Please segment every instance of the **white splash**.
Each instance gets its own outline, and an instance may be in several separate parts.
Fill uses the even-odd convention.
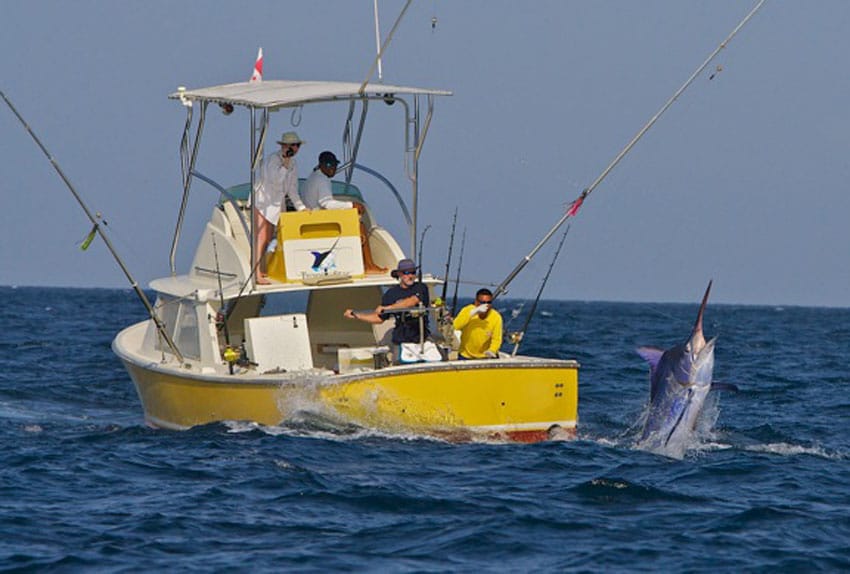
[[[846,460],[848,457],[847,453],[836,451],[830,451],[820,446],[803,446],[781,442],[756,445],[745,446],[745,450],[755,452],[762,452],[786,456],[810,455],[832,460]]]

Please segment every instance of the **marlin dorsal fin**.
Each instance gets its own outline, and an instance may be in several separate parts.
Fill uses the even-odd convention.
[[[637,353],[645,360],[649,363],[652,369],[655,370],[665,350],[656,347],[644,346],[636,349]]]

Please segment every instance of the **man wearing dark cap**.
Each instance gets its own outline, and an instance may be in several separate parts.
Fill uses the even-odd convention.
[[[308,209],[349,209],[355,206],[351,201],[342,201],[334,199],[332,193],[332,178],[336,173],[337,167],[340,162],[331,151],[322,151],[319,156],[318,164],[306,181],[303,193],[303,201]]]
[[[305,182],[303,193],[303,201],[308,209],[346,209],[357,208],[361,217],[360,230],[364,269],[366,273],[384,273],[388,270],[377,265],[372,258],[371,248],[368,239],[368,232],[362,220],[362,216],[364,209],[362,205],[351,202],[334,199],[332,192],[332,179],[336,172],[339,161],[333,152],[327,150],[320,153],[318,164]]]
[[[380,324],[391,317],[395,317],[395,325],[392,335],[392,342],[396,347],[394,354],[397,358],[395,362],[440,361],[442,357],[433,342],[427,341],[430,332],[427,312],[417,312],[413,309],[419,306],[426,308],[430,305],[428,287],[417,280],[417,266],[411,259],[402,259],[391,273],[399,281],[398,285],[389,288],[382,297],[381,304],[373,311],[366,313],[357,312],[347,308],[344,313],[345,318],[360,320],[372,324]],[[407,311],[393,312],[402,309]]]

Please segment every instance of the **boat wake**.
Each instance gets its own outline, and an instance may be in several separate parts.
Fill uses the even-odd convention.
[[[715,452],[734,450],[753,453],[763,453],[787,457],[802,456],[812,456],[828,460],[842,461],[850,459],[850,453],[829,449],[816,445],[805,445],[780,442],[757,444],[745,444],[749,441],[734,441],[734,435],[705,428],[695,430],[684,444],[676,445],[682,456],[671,456],[671,451],[658,452],[643,448],[638,443],[635,427],[626,434],[610,437],[581,433],[568,439],[555,436],[549,442],[565,441],[572,443],[591,443],[606,448],[650,452],[676,460],[697,459]],[[405,442],[428,442],[448,444],[469,443],[499,445],[517,443],[490,437],[469,437],[461,441],[449,438],[409,431],[387,431],[364,427],[314,412],[302,411],[297,416],[278,425],[270,426],[248,421],[223,421],[228,433],[242,433],[259,432],[267,435],[344,442],[374,439]]]
[[[773,443],[747,446],[744,450],[755,452],[760,452],[785,456],[809,455],[830,460],[847,460],[850,456],[845,452],[831,450],[818,446],[809,446],[797,445],[782,442],[778,443]]]
[[[313,413],[304,413],[304,417],[301,421],[294,420],[288,421],[276,426],[268,426],[253,422],[237,421],[227,421],[223,423],[230,433],[260,432],[272,436],[281,436],[301,438],[308,438],[340,442],[357,441],[374,438],[401,441],[415,441],[448,442],[440,438],[428,435],[412,433],[392,433],[317,416]]]

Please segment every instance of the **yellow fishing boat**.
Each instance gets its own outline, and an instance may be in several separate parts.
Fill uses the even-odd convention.
[[[112,347],[126,367],[138,391],[147,424],[178,430],[217,421],[238,420],[278,426],[308,415],[395,433],[427,434],[454,440],[496,439],[534,441],[574,434],[577,421],[578,364],[574,361],[500,354],[496,359],[457,361],[449,339],[436,339],[443,352],[443,361],[401,364],[386,339],[392,320],[377,326],[343,318],[345,308],[373,309],[380,304],[383,290],[398,283],[388,272],[366,273],[364,246],[368,246],[373,264],[391,270],[405,257],[416,258],[419,160],[437,100],[451,92],[386,84],[309,81],[261,81],[179,90],[170,96],[188,112],[182,141],[183,197],[171,254],[171,275],[150,283],[157,296],[150,319],[128,327],[116,336]],[[312,210],[281,213],[274,249],[264,255],[270,284],[258,283],[251,202],[272,114],[305,106],[335,103],[349,108],[344,128],[341,180],[333,182],[333,197],[364,205],[362,217],[356,209]],[[249,183],[226,187],[197,172],[196,160],[209,106],[246,115],[251,124]],[[404,114],[403,154],[410,183],[409,202],[381,175],[362,165],[359,155],[363,127],[372,102],[380,103],[383,114]],[[174,262],[192,182],[216,187],[219,192],[187,273],[178,274]],[[364,197],[380,197],[375,188],[362,195],[356,176],[387,184],[408,224],[408,251],[375,219]],[[421,278],[434,299],[442,279],[425,273]],[[438,306],[420,310],[437,318],[446,311]]]

